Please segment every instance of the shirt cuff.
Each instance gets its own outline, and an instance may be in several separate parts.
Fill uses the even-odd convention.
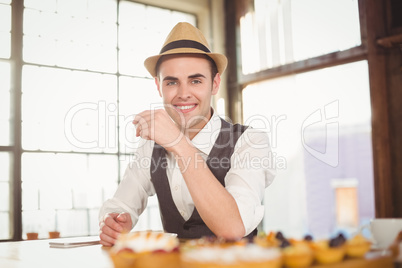
[[[249,235],[253,231],[254,231],[262,220],[264,216],[264,207],[259,199],[253,198],[249,196],[251,195],[242,194],[235,190],[239,190],[244,192],[244,188],[233,186],[231,186],[226,188],[231,195],[232,195],[236,202],[245,230],[245,236]]]

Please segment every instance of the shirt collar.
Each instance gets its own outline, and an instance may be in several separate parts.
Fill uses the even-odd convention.
[[[194,146],[199,150],[203,152],[204,154],[209,155],[209,154],[213,147],[220,132],[221,128],[221,118],[216,114],[212,108],[211,107],[212,113],[212,115],[210,119],[204,127],[197,134],[191,141]]]

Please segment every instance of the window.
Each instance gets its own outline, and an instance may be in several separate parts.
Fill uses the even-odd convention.
[[[348,235],[374,217],[374,199],[371,136],[371,111],[367,61],[363,59],[350,59],[348,63],[341,61],[328,62],[325,57],[330,53],[341,53],[345,50],[349,55],[361,49],[358,7],[356,1],[311,0],[299,1],[284,0],[278,1],[263,1],[255,0],[250,12],[240,19],[241,30],[243,69],[241,78],[248,83],[243,86],[243,123],[266,130],[270,135],[273,154],[272,164],[276,166],[278,173],[274,182],[266,191],[265,201],[266,212],[262,228],[266,231],[281,231],[290,236],[301,237],[308,233],[318,238],[327,237],[340,230]],[[354,188],[333,187],[332,183],[334,179],[346,184],[349,178],[357,180]],[[345,202],[351,202],[348,211],[343,210]],[[263,22],[259,14],[264,13],[269,15]],[[313,71],[308,65],[313,62],[317,63]],[[296,75],[288,69],[298,70]],[[257,72],[259,81],[253,77]],[[254,44],[254,49],[248,48]],[[335,60],[338,54],[332,56]],[[343,11],[333,12],[339,9]]]
[[[135,137],[135,130],[131,123],[134,114],[150,108],[149,104],[161,102],[152,80],[142,65],[145,57],[159,52],[159,47],[168,32],[178,21],[186,21],[195,25],[196,21],[195,15],[128,1],[102,0],[51,0],[47,1],[25,0],[24,5],[18,11],[23,18],[23,38],[21,74],[21,123],[18,127],[21,131],[22,232],[21,237],[26,238],[26,232],[39,232],[39,238],[47,238],[49,231],[60,231],[62,236],[98,235],[98,210],[103,201],[112,196],[120,180],[138,141]],[[20,151],[10,141],[9,131],[3,131],[0,135],[1,160],[0,179],[0,224],[8,229],[1,228],[0,239],[11,239],[13,231],[10,216],[10,182],[12,151]],[[0,26],[0,35],[8,38],[0,38],[0,77],[10,77],[10,45],[11,13],[10,1],[2,0],[0,4],[1,21],[10,21]],[[1,79],[0,100],[1,104],[0,123],[2,129],[10,130],[10,110],[19,108],[10,105],[10,80]],[[157,202],[152,197],[136,229],[161,228]]]
[[[256,0],[248,13],[240,19],[242,67],[243,74],[247,74],[278,66],[303,60],[330,53],[349,49],[361,44],[358,8],[358,0],[326,0],[322,1],[314,0],[304,0],[300,1],[292,0]]]

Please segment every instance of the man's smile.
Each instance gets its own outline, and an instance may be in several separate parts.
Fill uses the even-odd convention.
[[[182,113],[187,113],[192,111],[196,108],[197,104],[193,104],[189,105],[174,105],[175,108]]]

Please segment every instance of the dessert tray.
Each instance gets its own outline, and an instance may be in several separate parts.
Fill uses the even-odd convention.
[[[373,248],[371,242],[359,234],[347,239],[341,233],[330,239],[315,241],[310,235],[298,240],[284,237],[281,232],[262,233],[255,237],[252,241],[245,239],[230,241],[214,237],[205,237],[198,239],[183,240],[169,234],[147,232],[143,233],[131,233],[121,237],[117,242],[115,246],[110,249],[110,255],[116,268],[158,268],[164,266],[164,268],[393,268],[396,258],[399,254],[399,244],[402,239],[402,233],[389,248],[380,250]]]

